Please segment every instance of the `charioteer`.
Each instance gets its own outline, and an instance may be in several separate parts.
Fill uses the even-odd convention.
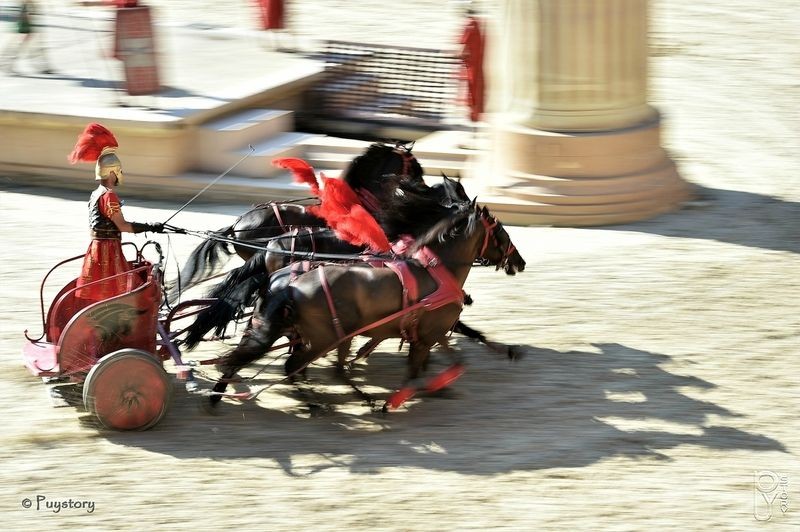
[[[68,159],[73,164],[80,162],[95,162],[95,180],[100,182],[98,186],[92,193],[89,202],[89,221],[91,240],[84,258],[81,274],[77,281],[76,296],[88,304],[106,299],[125,292],[127,285],[127,276],[122,274],[129,271],[130,267],[124,256],[121,245],[121,233],[164,232],[164,223],[150,223],[128,222],[122,213],[120,200],[115,190],[123,181],[122,163],[116,153],[118,142],[110,130],[98,123],[91,123],[84,129]],[[102,282],[94,282],[102,279],[108,279]]]

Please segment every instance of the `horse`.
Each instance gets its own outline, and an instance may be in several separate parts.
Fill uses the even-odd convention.
[[[204,279],[219,272],[224,264],[234,253],[244,260],[250,258],[258,248],[264,246],[272,239],[297,227],[327,227],[322,219],[308,212],[309,205],[286,202],[270,202],[258,205],[240,216],[230,225],[215,231],[191,252],[169,294],[169,299],[175,299],[180,291],[194,286]],[[372,143],[361,155],[354,158],[342,174],[342,178],[355,191],[365,208],[373,215],[379,211],[386,198],[394,193],[396,177],[400,176],[423,183],[423,169],[411,151],[412,147],[401,144]],[[227,244],[233,240],[232,251]]]
[[[251,305],[253,296],[263,274],[270,275],[296,261],[326,255],[330,257],[336,255],[338,261],[358,261],[360,255],[367,251],[365,247],[351,244],[338,238],[334,231],[328,228],[295,228],[290,232],[271,239],[264,249],[256,252],[246,260],[244,264],[228,272],[223,281],[214,286],[206,295],[213,303],[198,315],[198,319],[189,327],[185,345],[192,349],[212,327],[218,335],[223,332],[224,326]],[[388,230],[387,239],[393,241],[403,238],[413,238],[427,231],[441,220],[447,217],[462,204],[467,196],[461,184],[447,177],[435,196],[424,182],[419,183],[412,179],[396,178],[397,192],[387,198],[383,210],[379,213],[380,225]],[[448,201],[440,201],[440,196]],[[250,280],[255,277],[256,283]]]
[[[251,304],[257,288],[263,282],[263,274],[270,275],[296,261],[315,257],[340,255],[342,259],[354,262],[364,260],[358,257],[365,249],[340,240],[331,229],[302,228],[273,239],[264,250],[253,255],[241,266],[230,271],[222,282],[216,285],[206,296],[215,302],[202,312],[188,330],[185,345],[191,349],[214,327],[217,335],[223,334],[225,326]],[[426,184],[406,179],[397,179],[396,194],[387,198],[383,210],[378,214],[381,226],[386,229],[389,240],[409,239],[413,240],[469,201],[461,183],[445,177],[434,194]],[[513,360],[519,355],[514,347],[488,340],[483,333],[470,327],[459,320],[453,330],[481,343]],[[515,263],[524,265],[524,260],[514,251]],[[363,358],[376,346],[377,342],[361,354]],[[511,276],[517,272],[514,268],[507,271]],[[467,295],[467,305],[473,301]]]
[[[502,225],[485,207],[479,208],[473,201],[448,218],[441,221],[418,239],[409,250],[414,259],[389,263],[389,267],[377,267],[368,264],[322,265],[262,294],[268,295],[256,309],[239,345],[221,358],[219,366],[222,372],[210,400],[212,405],[220,401],[229,380],[242,368],[264,355],[280,337],[288,335],[297,339],[284,366],[286,375],[293,378],[315,360],[335,348],[338,354],[337,365],[343,368],[354,336],[363,335],[376,342],[395,336],[409,340],[410,347],[406,380],[407,384],[417,379],[427,363],[431,347],[442,341],[459,318],[464,296],[462,288],[475,261],[505,269],[507,273],[522,271],[525,265]],[[418,288],[419,299],[406,302],[408,283],[412,281]],[[411,278],[405,278],[394,272],[407,270]],[[386,404],[399,406],[397,400]]]

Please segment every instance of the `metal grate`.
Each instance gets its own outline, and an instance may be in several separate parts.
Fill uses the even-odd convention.
[[[408,124],[433,127],[458,114],[457,102],[459,59],[453,51],[380,45],[339,41],[326,41],[318,54],[327,64],[327,78],[312,90],[314,112],[320,118],[349,119]]]

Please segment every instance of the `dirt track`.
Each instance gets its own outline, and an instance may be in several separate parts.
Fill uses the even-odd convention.
[[[171,412],[155,430],[127,435],[98,431],[81,410],[50,407],[42,385],[21,367],[19,352],[24,328],[38,331],[36,289],[50,265],[85,249],[85,196],[26,188],[18,181],[4,180],[1,189],[3,310],[0,368],[5,386],[0,405],[4,429],[0,434],[0,507],[7,530],[45,530],[60,527],[111,529],[184,529],[209,526],[246,529],[379,530],[586,529],[798,530],[800,497],[800,372],[796,363],[800,331],[800,203],[798,39],[790,37],[792,2],[783,0],[735,12],[724,2],[657,4],[653,38],[653,103],[666,113],[666,140],[687,179],[698,185],[699,201],[679,212],[641,223],[602,229],[510,228],[510,234],[528,261],[528,270],[513,279],[492,270],[475,270],[466,286],[476,302],[462,317],[498,340],[522,345],[526,356],[514,365],[465,340],[455,344],[470,366],[448,398],[424,398],[387,417],[375,416],[333,381],[328,367],[314,368],[315,387],[335,405],[334,414],[313,418],[283,385],[261,396],[258,404],[223,403],[219,416],[207,416],[178,387]],[[359,371],[377,393],[387,393],[401,378],[404,360],[388,344]],[[756,522],[754,510],[765,516],[767,508],[754,490],[754,470],[788,475],[789,513],[774,505],[769,523]],[[245,209],[244,205],[178,215],[177,224],[204,229],[220,227]],[[22,509],[22,500],[41,496],[52,502],[70,499],[94,502],[95,511]],[[136,220],[163,220],[175,206],[129,199],[125,214]],[[174,258],[180,261],[197,241],[173,236]],[[30,219],[37,216],[50,221],[45,231]],[[50,243],[30,251],[35,239]]]

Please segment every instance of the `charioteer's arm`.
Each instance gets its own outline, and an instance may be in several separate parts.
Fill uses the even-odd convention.
[[[136,233],[149,232],[164,233],[164,223],[151,223],[129,222],[125,220],[121,210],[118,210],[111,215],[111,219],[119,230],[122,232]]]

